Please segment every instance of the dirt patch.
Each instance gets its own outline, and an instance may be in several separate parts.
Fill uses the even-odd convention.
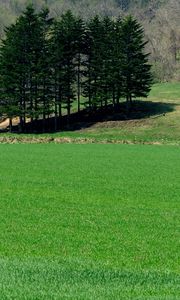
[[[0,123],[0,128],[1,130],[5,129],[9,127],[9,118],[5,119],[2,119]],[[19,121],[19,119],[18,118],[14,118],[12,121],[13,126],[14,126],[18,125]]]
[[[5,119],[4,121],[3,119],[1,123],[0,121],[0,129],[4,129],[8,127],[9,125],[9,119]]]
[[[30,137],[31,138],[25,137],[7,137],[3,136],[5,137],[0,137],[0,143],[3,144],[20,144],[18,143],[27,144],[32,144],[39,143],[37,144],[43,143],[45,144],[53,142],[55,140],[52,138],[42,138],[44,137],[40,138]]]
[[[155,141],[140,141],[124,140],[106,139],[98,140],[94,138],[80,138],[60,137],[55,137],[57,138],[49,137],[7,137],[3,136],[5,137],[0,137],[0,144],[47,144],[51,143],[58,144],[126,144],[133,145],[137,144],[152,145],[164,145],[164,143],[163,142]],[[180,145],[176,143],[175,143],[171,143],[168,145]]]

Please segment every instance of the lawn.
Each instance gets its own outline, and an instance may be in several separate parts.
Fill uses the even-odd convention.
[[[84,145],[66,144],[58,145],[52,144],[18,145],[0,145],[0,208],[1,212],[0,225],[0,267],[1,271],[0,282],[0,299],[103,299],[138,299],[152,299],[169,300],[180,299],[180,268],[179,264],[180,258],[180,220],[179,216],[180,208],[179,196],[180,192],[180,157],[179,146],[111,145]]]

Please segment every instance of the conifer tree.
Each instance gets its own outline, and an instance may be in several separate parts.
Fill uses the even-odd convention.
[[[23,131],[26,121],[26,117],[30,117],[32,121],[35,112],[37,118],[38,114],[37,109],[37,84],[35,80],[37,75],[37,51],[39,38],[39,22],[38,17],[32,5],[27,5],[26,9],[22,15],[17,19],[16,26],[17,33],[16,36],[17,60],[14,62],[17,73],[17,78],[20,78],[18,88],[20,95],[20,105],[21,109],[20,122],[20,130]]]
[[[82,88],[81,90],[82,96],[86,98],[87,99],[84,105],[90,109],[92,109],[92,93],[91,88],[92,72],[91,68],[92,52],[92,38],[90,35],[89,29],[87,25],[87,27],[85,32],[84,41],[84,46],[82,50],[83,50],[84,59],[82,62],[82,66],[83,70],[82,72],[83,78],[81,86]]]
[[[86,61],[84,64],[85,71],[84,72],[85,78],[86,78],[83,84],[83,96],[87,98],[88,98],[88,104],[90,109],[96,108],[99,104],[102,106],[102,102],[100,88],[100,82],[101,74],[103,63],[102,50],[103,52],[103,37],[102,39],[103,26],[99,16],[96,16],[88,22],[87,27],[88,29],[86,35],[86,47],[85,45],[86,53]]]
[[[75,88],[76,76],[75,61],[77,38],[76,28],[77,29],[76,23],[76,19],[73,15],[71,11],[67,11],[66,13],[62,15],[60,20],[55,22],[53,29],[51,42],[52,44],[51,48],[52,58],[52,63],[54,67],[55,95],[55,120],[57,115],[57,105],[59,105],[59,117],[61,114],[61,109],[62,107],[66,108],[67,112],[67,116],[68,124],[69,126],[69,122],[72,104],[75,99]]]
[[[147,97],[151,87],[152,79],[150,70],[150,66],[148,62],[148,54],[145,53],[145,46],[147,43],[144,39],[144,34],[143,29],[139,23],[131,16],[129,16],[122,22],[122,35],[121,39],[122,47],[122,54],[121,63],[123,83],[123,93],[126,98],[127,106],[132,103],[132,98],[143,97]]]
[[[46,31],[45,24],[48,12],[43,10],[39,15],[35,13],[34,9],[32,5],[28,5],[25,11],[17,20],[15,24],[6,29],[6,38],[3,42],[1,49],[1,58],[2,62],[1,66],[2,82],[4,82],[4,94],[6,97],[3,103],[7,103],[16,101],[16,105],[20,122],[20,131],[24,130],[27,116],[32,121],[40,116],[45,110],[47,106],[47,101],[44,99],[50,99],[45,88],[46,83],[44,78],[49,78],[49,74],[47,74],[48,69],[46,47],[45,37]],[[7,91],[7,87],[9,87],[9,91]],[[42,97],[43,99],[43,107],[42,104]],[[8,113],[10,114],[9,108]]]
[[[46,9],[42,9],[38,15],[39,21],[39,28],[38,26],[39,34],[39,39],[37,45],[37,51],[36,55],[37,59],[37,68],[36,72],[38,91],[38,95],[39,99],[38,101],[41,108],[43,121],[43,126],[42,130],[45,131],[45,122],[46,118],[49,118],[50,114],[54,113],[53,96],[53,84],[52,79],[51,58],[50,41],[48,36],[50,32],[50,28],[53,22],[53,19],[49,18],[49,10],[45,8]]]
[[[0,93],[1,91],[0,98],[0,114],[9,118],[9,126],[10,132],[12,129],[12,118],[20,115],[19,99],[17,91],[16,92],[17,86],[17,76],[15,67],[14,62],[16,59],[16,55],[17,55],[15,42],[11,42],[14,41],[16,34],[16,26],[14,25],[9,26],[11,27],[6,28],[5,33],[6,31],[6,39],[2,41],[2,45],[0,49]]]
[[[63,69],[64,59],[64,48],[63,43],[64,39],[62,33],[63,30],[61,22],[55,20],[53,23],[50,41],[50,65],[52,69],[52,81],[53,89],[54,107],[54,111],[55,121],[54,126],[55,132],[60,125],[60,123],[58,125],[58,120],[61,121],[60,120],[62,113],[62,102],[64,83],[63,85],[64,79],[64,73]]]
[[[84,59],[84,55],[85,39],[85,25],[83,20],[79,17],[76,19],[76,23],[75,34],[76,34],[75,41],[75,47],[76,51],[75,58],[76,78],[77,82],[77,109],[79,113],[80,111],[80,106],[81,90],[82,76],[83,72],[82,63]]]
[[[102,103],[107,107],[108,102],[113,100],[112,99],[113,92],[114,76],[114,63],[113,65],[114,59],[114,21],[111,20],[110,17],[107,16],[103,18],[102,23],[102,32],[101,37],[102,35],[101,51],[102,63],[99,82],[99,96],[101,100]]]
[[[62,15],[60,22],[62,28],[63,58],[63,66],[62,64],[63,72],[63,94],[62,99],[63,105],[67,110],[67,114],[68,126],[70,117],[72,103],[74,102],[75,98],[75,87],[74,87],[76,79],[76,75],[74,58],[76,53],[76,19],[73,15],[71,11],[67,11],[64,15]]]
[[[115,23],[114,30],[113,49],[112,71],[112,78],[113,98],[113,105],[117,105],[118,106],[123,93],[123,89],[122,84],[123,86],[122,71],[122,56],[124,49],[123,51],[122,38],[122,22],[121,18],[118,18]]]

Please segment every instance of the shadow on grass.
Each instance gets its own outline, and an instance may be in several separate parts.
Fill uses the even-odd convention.
[[[170,112],[174,111],[176,104],[165,103],[160,102],[140,101],[134,101],[128,111],[127,106],[125,102],[119,104],[115,106],[109,105],[105,108],[97,108],[90,111],[88,109],[84,109],[79,112],[72,113],[69,120],[66,115],[62,116],[61,118],[56,120],[56,127],[55,124],[55,117],[50,117],[44,121],[42,120],[37,120],[30,123],[26,123],[23,132],[26,133],[52,133],[60,131],[72,131],[84,129],[90,127],[96,123],[100,122],[115,121],[122,121],[133,120],[144,119],[152,117],[159,117],[165,115]],[[12,131],[18,133],[19,131],[19,125],[14,126]]]

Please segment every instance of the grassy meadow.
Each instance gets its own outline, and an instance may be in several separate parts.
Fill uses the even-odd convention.
[[[180,192],[180,157],[179,146],[123,145],[84,145],[68,144],[57,145],[52,143],[29,145],[18,144],[12,145],[0,145],[0,208],[1,212],[0,225],[0,299],[125,299],[154,299],[169,300],[180,299],[180,265],[180,238],[179,234],[180,224],[179,212],[180,206],[179,198]]]
[[[177,83],[160,83],[153,86],[150,94],[147,99],[141,99],[139,107],[143,106],[144,101],[149,101],[149,105],[145,108],[151,112],[145,117],[129,120],[119,120],[95,123],[88,127],[74,132],[65,132],[61,133],[61,136],[69,136],[75,138],[93,138],[99,141],[107,140],[108,141],[118,141],[134,143],[146,143],[180,145],[180,85],[178,81]]]

